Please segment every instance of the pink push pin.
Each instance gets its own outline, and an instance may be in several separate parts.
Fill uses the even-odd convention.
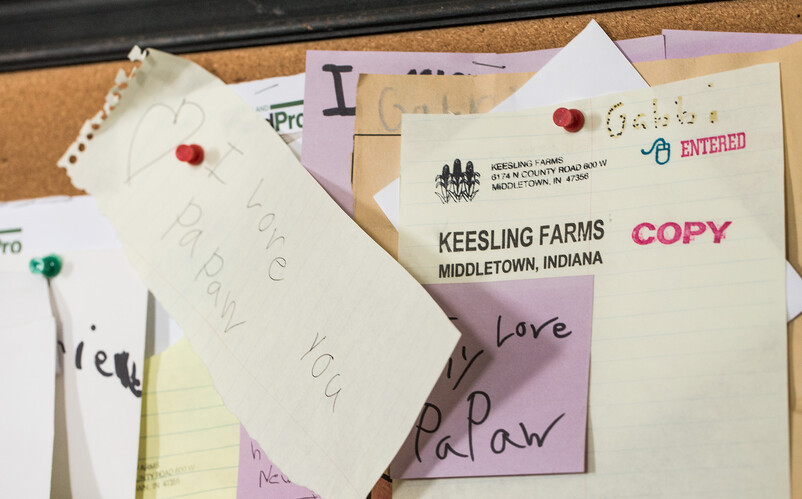
[[[554,123],[569,132],[576,132],[582,129],[584,122],[584,117],[581,111],[574,109],[569,109],[562,107],[556,110],[553,115],[553,119]]]
[[[175,152],[176,158],[180,161],[188,163],[191,165],[198,165],[204,160],[204,151],[202,147],[196,144],[186,145],[182,144],[177,147]]]

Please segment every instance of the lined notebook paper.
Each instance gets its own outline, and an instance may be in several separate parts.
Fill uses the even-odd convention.
[[[402,140],[400,261],[424,282],[507,279],[589,273],[596,275],[592,345],[587,474],[568,476],[396,482],[396,497],[486,497],[490,495],[569,497],[679,496],[684,497],[787,497],[789,493],[784,253],[783,148],[778,65],[767,65],[570,104],[584,112],[587,124],[581,132],[570,135],[552,124],[553,107],[508,114],[449,117],[405,115]],[[435,179],[447,164],[452,173],[455,159],[472,162],[478,192],[469,200],[442,202]],[[530,227],[532,244],[505,240],[504,248],[479,250],[479,230],[489,239]],[[505,260],[531,262],[535,268],[492,263]]]
[[[137,471],[137,498],[164,498],[188,496],[200,498],[236,498],[239,454],[240,424],[236,417],[227,410],[213,385],[207,369],[190,347],[188,340],[184,338],[161,353],[145,361],[145,384],[143,388],[141,425]]]

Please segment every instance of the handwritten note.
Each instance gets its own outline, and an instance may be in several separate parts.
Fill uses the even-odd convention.
[[[552,108],[497,115],[441,116],[406,115],[403,124],[400,257],[424,282],[475,281],[595,273],[588,474],[549,480],[515,479],[398,483],[397,497],[498,494],[589,495],[728,495],[748,493],[781,497],[789,495],[784,255],[783,154],[779,69],[776,63],[568,104],[585,112],[586,128],[571,135],[551,123]],[[456,159],[474,176],[458,178],[460,190],[435,176],[453,172]],[[761,437],[744,441],[747,434]]]
[[[462,337],[405,443],[390,468],[394,478],[413,478],[582,472],[585,468],[587,398],[593,295],[593,277],[579,277],[488,283],[432,285],[426,287],[462,332]]]
[[[240,433],[239,470],[237,485],[237,497],[243,499],[269,498],[274,499],[320,499],[320,496],[309,490],[292,482],[281,470],[270,461],[265,452],[258,443],[250,437],[245,428],[241,427]]]
[[[203,359],[224,402],[288,477],[327,498],[365,496],[406,436],[459,336],[454,327],[424,290],[350,221],[305,171],[271,127],[215,77],[190,62],[156,51],[148,51],[135,75],[112,90],[106,110],[85,125],[80,136],[60,162],[75,183],[95,195],[101,209],[115,225],[130,261],[153,293],[184,330],[198,355]],[[190,139],[204,146],[207,159],[196,169],[180,163],[171,155],[177,144]]]
[[[16,271],[0,271],[0,335],[4,347],[0,355],[0,376],[4,381],[0,387],[0,396],[4,409],[0,418],[0,496],[9,497],[48,498],[50,493],[54,431],[54,400],[56,371],[55,354],[56,328],[50,309],[47,281],[40,276],[31,274],[25,267],[26,261],[15,259],[22,264]]]
[[[191,349],[188,340],[184,338],[161,353],[146,360],[142,393],[142,410],[136,490],[137,499],[175,497],[184,495],[213,497],[223,499],[236,497],[240,422],[225,407],[203,363]]]
[[[133,498],[135,494],[136,458],[139,439],[144,352],[147,291],[128,264],[120,250],[62,252],[63,266],[61,273],[51,281],[55,313],[60,324],[57,351],[63,374],[58,377],[56,385],[56,426],[52,493],[54,497],[104,498],[108,497]]]

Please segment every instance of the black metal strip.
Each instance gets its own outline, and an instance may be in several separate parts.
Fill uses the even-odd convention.
[[[0,71],[123,59],[134,44],[182,53],[441,27],[686,3],[698,0],[458,0],[442,2],[423,0],[244,0],[209,0],[202,2],[187,0],[5,0],[0,3]]]

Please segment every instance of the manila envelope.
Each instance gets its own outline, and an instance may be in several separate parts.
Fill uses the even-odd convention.
[[[472,76],[435,76],[422,83],[421,76],[393,76],[361,75],[358,89],[352,178],[355,200],[355,221],[393,256],[397,257],[397,232],[373,199],[375,194],[400,175],[400,113],[487,112],[520,87],[532,74],[528,73]],[[784,118],[787,258],[797,270],[802,269],[802,255],[799,238],[802,222],[795,210],[802,209],[802,138],[802,97],[796,89],[802,87],[802,41],[773,51],[739,54],[723,54],[695,58],[635,63],[636,68],[651,86],[770,62],[781,62],[781,78]],[[802,370],[795,367],[802,362],[802,321],[792,321],[789,325],[791,456],[792,491],[794,497],[802,495],[802,410],[796,407],[802,393],[796,388],[802,385]]]

